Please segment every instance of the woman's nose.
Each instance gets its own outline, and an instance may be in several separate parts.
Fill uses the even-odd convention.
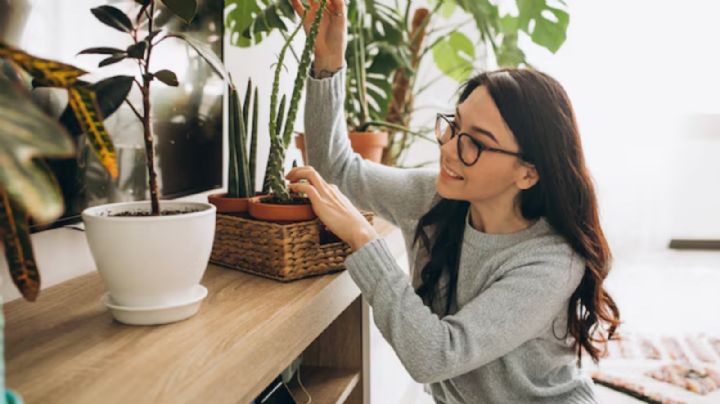
[[[457,147],[456,143],[458,140],[458,136],[454,136],[453,138],[441,145],[440,149],[441,151],[441,156],[445,158],[454,162],[458,162]]]

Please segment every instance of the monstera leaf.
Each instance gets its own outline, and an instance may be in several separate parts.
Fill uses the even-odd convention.
[[[455,31],[440,40],[432,49],[433,57],[436,65],[445,75],[459,82],[462,82],[468,79],[473,70],[473,63],[475,60],[475,46],[469,38],[461,32]]]
[[[545,0],[517,0],[517,4],[519,13],[519,28],[528,33],[533,41],[554,53],[560,48],[566,39],[566,34],[569,22],[569,16],[567,12],[558,8],[549,6]],[[532,20],[535,24],[530,24]]]
[[[225,0],[227,14],[225,22],[226,28],[230,34],[231,43],[235,46],[242,47],[248,47],[260,43],[271,31],[278,29],[287,33],[288,28],[284,20],[296,21],[295,12],[289,0]]]

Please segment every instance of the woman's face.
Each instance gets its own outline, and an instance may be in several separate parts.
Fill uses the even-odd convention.
[[[536,181],[537,175],[533,167],[522,162],[518,157],[484,150],[473,166],[465,166],[459,158],[457,144],[460,139],[457,135],[442,145],[440,158],[441,168],[436,184],[437,191],[444,199],[463,200],[471,202],[480,202],[492,200],[505,195],[512,199],[522,189],[530,188]],[[483,145],[519,153],[519,147],[513,134],[507,125],[485,86],[479,86],[456,108],[455,119],[456,133],[466,133]]]

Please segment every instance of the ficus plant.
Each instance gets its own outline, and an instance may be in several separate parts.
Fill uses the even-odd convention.
[[[103,123],[103,118],[113,113],[118,107],[117,99],[123,99],[129,90],[126,78],[113,77],[94,84],[79,80],[86,72],[74,66],[34,56],[0,42],[0,64],[6,63],[5,73],[0,73],[0,139],[0,163],[0,229],[5,249],[5,255],[12,279],[25,299],[34,301],[40,292],[40,277],[31,242],[29,220],[37,224],[47,223],[61,216],[64,211],[63,197],[46,158],[70,158],[74,156],[76,144],[72,136],[83,133],[105,169],[111,177],[116,178],[118,172],[114,147]],[[49,116],[33,102],[27,83],[30,78],[36,86],[63,88],[68,92],[68,107],[59,121]]]
[[[179,86],[176,73],[168,69],[151,70],[153,50],[162,42],[171,38],[182,40],[195,49],[204,60],[222,77],[227,80],[227,74],[221,61],[208,46],[180,33],[167,32],[157,24],[160,4],[158,0],[134,0],[137,10],[130,16],[118,8],[110,5],[104,5],[91,9],[92,14],[103,24],[128,35],[129,45],[124,49],[112,47],[95,47],[83,50],[79,54],[97,54],[106,56],[99,64],[99,68],[124,61],[131,61],[137,65],[139,72],[133,81],[142,96],[142,106],[138,107],[126,99],[135,116],[142,122],[151,204],[151,215],[160,215],[159,205],[160,193],[158,188],[155,164],[155,144],[152,121],[151,84],[156,80],[170,86]],[[161,0],[165,7],[172,13],[187,23],[191,22],[197,11],[197,0]]]

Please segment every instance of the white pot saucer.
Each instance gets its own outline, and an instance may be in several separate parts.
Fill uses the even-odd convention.
[[[121,323],[132,325],[153,325],[170,323],[186,319],[196,314],[203,299],[207,296],[208,292],[207,288],[201,285],[197,285],[194,289],[192,298],[185,302],[168,305],[149,307],[132,307],[116,305],[112,300],[107,292],[101,297],[101,301],[112,313],[114,318]]]

